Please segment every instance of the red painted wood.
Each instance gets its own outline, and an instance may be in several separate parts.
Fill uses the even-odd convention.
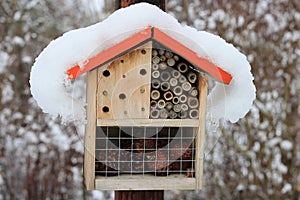
[[[88,61],[82,69],[77,65],[67,71],[67,74],[70,80],[74,80],[77,77],[84,73],[89,71],[102,64],[112,59],[117,57],[127,51],[145,41],[151,38],[151,27],[149,27],[144,30],[141,31],[126,39],[112,47],[98,54],[94,57],[88,60]]]
[[[232,76],[228,73],[212,63],[206,59],[200,57],[194,52],[174,39],[169,36],[157,28],[154,27],[154,30],[153,39],[157,41],[174,52],[183,57],[190,62],[196,66],[201,70],[205,71],[206,72],[217,79],[226,84],[229,84],[232,79]]]

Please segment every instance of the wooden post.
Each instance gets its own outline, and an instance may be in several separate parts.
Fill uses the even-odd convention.
[[[116,5],[115,3],[116,9],[127,7],[133,4],[143,2],[149,3],[157,6],[161,9],[165,11],[166,11],[166,8],[167,0],[116,0]]]
[[[153,191],[115,191],[115,200],[140,200],[144,199],[151,200],[163,200],[164,198],[164,191],[162,190],[157,190]],[[131,5],[136,3],[145,2],[158,6],[161,9],[165,11],[166,11],[166,6],[167,0],[116,0],[116,9],[123,8]]]
[[[115,200],[163,200],[164,198],[164,191],[116,191],[115,194]]]

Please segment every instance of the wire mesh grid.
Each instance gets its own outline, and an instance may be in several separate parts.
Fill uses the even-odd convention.
[[[95,175],[106,176],[120,176],[123,174],[128,174],[133,175],[138,174],[142,175],[149,174],[156,176],[168,176],[171,174],[177,174],[184,175],[188,177],[194,177],[195,155],[195,148],[194,144],[195,132],[195,128],[181,127],[173,128],[175,127],[97,127],[95,158]]]

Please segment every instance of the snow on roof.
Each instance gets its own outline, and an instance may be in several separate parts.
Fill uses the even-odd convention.
[[[249,110],[255,98],[256,89],[253,83],[253,77],[250,71],[251,68],[245,56],[241,53],[232,45],[228,43],[218,36],[186,26],[182,26],[177,20],[170,15],[164,12],[155,6],[145,3],[140,3],[116,11],[105,20],[101,22],[88,27],[70,31],[50,43],[41,53],[36,59],[30,75],[31,93],[44,112],[56,116],[61,116],[64,122],[78,121],[85,122],[85,114],[84,103],[72,98],[72,93],[66,89],[66,85],[70,85],[70,81],[67,76],[66,71],[76,65],[83,67],[85,62],[99,53],[109,48],[149,26],[153,26],[158,28],[196,53],[201,57],[207,59],[227,72],[231,74],[233,78],[229,85],[224,85],[218,82],[208,96],[208,110],[209,118],[216,121],[223,119],[235,122],[244,116]]]

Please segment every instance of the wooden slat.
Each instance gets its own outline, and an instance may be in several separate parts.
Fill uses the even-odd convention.
[[[207,88],[207,80],[205,76],[200,74],[199,75],[199,91],[200,89],[199,98],[200,105],[199,108],[199,126],[196,137],[196,158],[195,156],[196,161],[195,168],[196,166],[196,171],[197,189],[201,189],[202,187],[203,171],[204,151],[205,130],[206,122],[206,108]]]
[[[84,177],[85,183],[87,190],[94,190],[95,186],[94,184],[95,174],[95,146],[96,124],[96,96],[97,74],[97,70],[93,70],[88,73],[87,78],[87,103],[88,101],[87,108],[87,120],[88,122],[86,126],[85,135],[84,163]]]
[[[123,127],[130,126],[128,127],[137,126],[156,127],[198,127],[199,125],[199,120],[187,119],[175,119],[177,120],[171,119],[130,119],[108,120],[98,119],[97,122],[97,126],[118,126]]]
[[[149,118],[150,106],[150,100],[151,68],[151,54],[152,42],[148,42],[148,43],[120,57],[104,67],[99,68],[98,73],[97,107],[97,119],[126,119]],[[103,107],[109,108],[108,112],[103,111]],[[109,71],[109,76],[106,75]]]
[[[161,189],[168,190],[191,190],[196,189],[196,179],[178,175],[172,175],[165,177],[159,177],[151,175],[137,175],[133,176],[127,175],[123,175],[119,177],[107,177],[109,178],[101,177],[96,177],[95,183],[96,185],[96,189],[103,190],[163,190]]]

